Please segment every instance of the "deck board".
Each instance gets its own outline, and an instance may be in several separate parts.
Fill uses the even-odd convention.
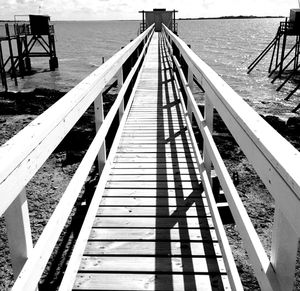
[[[212,281],[216,287],[217,286],[222,285],[227,286],[226,290],[228,290],[229,286],[227,277],[216,274],[209,275],[205,274],[198,275],[180,274],[138,274],[134,273],[130,274],[125,273],[89,273],[91,274],[82,273],[79,274],[74,286],[74,290],[108,290],[117,291],[121,290],[132,291],[171,291],[194,290],[212,290]]]
[[[132,106],[130,110],[106,186],[89,238],[74,285],[73,290],[128,290],[132,291],[143,290],[163,291],[204,290],[230,290],[228,279],[212,218],[202,186],[191,141],[175,88],[165,50],[159,40],[159,34],[155,33],[146,56]]]
[[[96,255],[99,256],[114,256],[112,255],[121,256],[141,256],[145,257],[166,256],[170,254],[174,257],[178,256],[181,257],[191,257],[191,253],[193,257],[207,256],[212,257],[217,257],[222,255],[219,245],[216,241],[208,248],[205,241],[173,241],[167,240],[163,241],[160,237],[160,241],[156,240],[132,241],[134,240],[126,241],[90,241],[87,245],[85,254],[88,256]]]

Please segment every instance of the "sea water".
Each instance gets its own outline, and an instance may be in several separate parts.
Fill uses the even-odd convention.
[[[268,76],[268,69],[271,53],[249,74],[247,74],[247,67],[275,36],[279,23],[284,19],[274,18],[265,19],[221,19],[199,20],[178,20],[179,36],[190,45],[197,55],[210,66],[248,103],[258,112],[264,114],[274,114],[285,118],[292,116],[291,111],[300,101],[295,95],[288,102],[283,100],[293,87],[286,87],[278,93],[276,89],[281,83],[271,84],[271,80]],[[48,58],[32,59],[32,67],[40,73],[19,79],[18,90],[29,89],[41,87],[64,91],[68,91],[81,81],[85,77],[102,64],[102,58],[106,60],[131,40],[136,37],[139,26],[139,21],[54,21],[56,45],[59,68],[53,72],[49,72]]]

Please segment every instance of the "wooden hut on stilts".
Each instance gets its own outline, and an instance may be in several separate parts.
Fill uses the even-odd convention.
[[[285,100],[289,100],[291,96],[295,94],[300,87],[299,71],[300,67],[299,61],[300,47],[300,9],[290,9],[290,17],[285,19],[282,23],[281,21],[275,36],[272,40],[254,61],[248,66],[248,73],[250,73],[263,58],[270,52],[272,52],[268,71],[273,83],[277,80],[283,80],[276,90],[279,91],[289,82],[294,81],[295,86],[288,94]],[[292,110],[295,112],[300,108],[300,104]],[[287,43],[292,44],[288,50],[287,48]]]

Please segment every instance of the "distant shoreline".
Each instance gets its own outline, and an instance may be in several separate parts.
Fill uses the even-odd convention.
[[[245,16],[239,15],[241,16],[230,16],[212,17],[207,17],[189,18],[178,18],[178,20],[203,20],[220,19],[257,19],[274,18],[285,18],[285,16],[255,16],[251,15],[249,16]]]
[[[182,17],[184,18],[178,18],[175,20],[205,20],[224,19],[256,19],[275,18],[284,18],[287,16],[253,16],[255,15],[245,16],[242,15],[238,16],[230,16],[210,17],[204,17],[188,18]],[[141,19],[127,19],[129,20],[123,19],[118,19],[120,20],[114,19],[108,20],[104,20],[98,19],[100,20],[52,20],[52,22],[89,22],[108,21],[141,21]],[[0,23],[11,22],[15,22],[15,20],[1,20],[0,18]]]

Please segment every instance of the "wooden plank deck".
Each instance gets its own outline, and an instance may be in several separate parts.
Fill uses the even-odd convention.
[[[79,268],[73,290],[154,290],[158,291],[177,290],[230,290],[229,284],[220,249],[197,168],[191,143],[172,78],[170,65],[164,48],[160,41],[159,34],[155,33],[149,47],[132,107],[128,117],[111,173]]]

